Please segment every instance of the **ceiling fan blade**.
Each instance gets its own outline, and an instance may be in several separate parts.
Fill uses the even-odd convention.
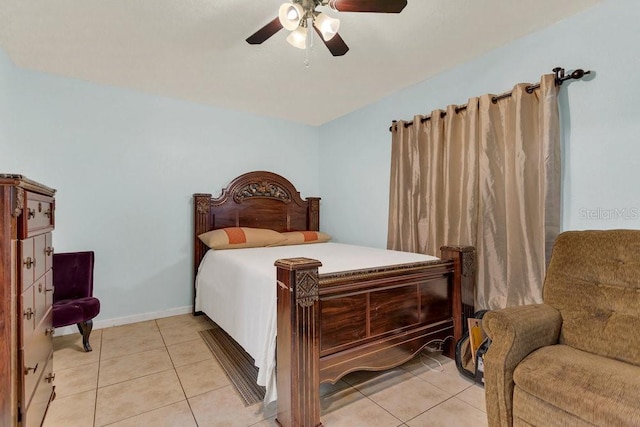
[[[407,6],[407,0],[330,0],[328,5],[338,11],[343,12],[368,12],[391,13],[399,13]]]
[[[349,50],[349,48],[337,32],[329,41],[325,41],[322,35],[318,29],[314,25],[314,28],[319,37],[324,43],[333,56],[342,56],[346,54]]]
[[[255,33],[245,40],[250,44],[261,44],[276,33],[283,27],[278,17],[277,17],[260,29]]]

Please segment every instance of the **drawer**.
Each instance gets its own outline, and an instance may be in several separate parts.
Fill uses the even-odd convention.
[[[24,213],[27,217],[27,237],[29,237],[49,231],[53,230],[54,226],[54,199],[51,197],[29,192],[26,192],[27,204],[27,209]]]
[[[31,286],[21,294],[21,304],[22,310],[21,315],[23,343],[30,338],[34,331],[36,324],[35,319],[37,314],[34,297],[34,291],[35,287]]]
[[[33,396],[23,416],[22,425],[28,427],[40,427],[42,423],[54,390],[53,381],[54,379],[52,353],[51,353],[37,385]]]
[[[53,294],[54,290],[53,277],[53,272],[50,268],[45,274],[45,305],[47,308],[52,306],[53,302]]]
[[[46,248],[46,235],[40,235],[33,237],[34,247],[34,258],[35,262],[34,267],[34,280],[37,280],[43,276],[46,270],[47,261]]]
[[[40,324],[36,328],[33,334],[29,338],[25,337],[22,350],[22,366],[24,375],[23,386],[23,402],[27,402],[27,406],[43,372],[46,368],[47,362],[52,352],[53,348],[52,331],[52,311],[49,310]]]
[[[53,299],[53,270],[48,270],[41,278],[36,281],[32,287],[34,301],[35,321],[35,327],[40,324],[43,318],[52,307]]]
[[[20,242],[21,254],[22,278],[22,289],[25,289],[43,276],[45,272],[51,269],[52,263],[53,249],[51,245],[51,233],[40,235],[24,240]]]
[[[22,290],[26,289],[33,284],[35,277],[34,270],[35,272],[35,265],[38,261],[35,259],[34,244],[34,238],[26,239],[19,242],[19,249],[21,269]]]
[[[51,270],[53,263],[53,257],[54,249],[52,243],[52,235],[49,231],[49,233],[45,234],[45,246],[44,250],[45,256],[45,271]]]

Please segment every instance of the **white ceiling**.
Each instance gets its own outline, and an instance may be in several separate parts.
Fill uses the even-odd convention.
[[[244,40],[276,16],[280,0],[0,0],[0,45],[17,66],[54,74],[242,111],[314,125],[323,124],[392,93],[587,8],[602,0],[409,0],[402,14],[338,13],[324,7],[326,13],[341,20],[340,34],[351,49],[344,57],[333,57],[318,39],[313,49],[310,68],[304,66],[304,51],[291,47],[285,40],[287,30],[281,31],[261,45],[249,45]]]

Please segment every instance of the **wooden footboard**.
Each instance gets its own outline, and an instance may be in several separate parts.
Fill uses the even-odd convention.
[[[384,370],[400,365],[413,357],[430,342],[445,341],[445,354],[452,357],[455,343],[463,333],[465,318],[473,314],[475,253],[472,247],[442,247],[440,261],[412,264],[398,267],[322,275],[318,275],[319,261],[303,258],[277,260],[278,300],[277,372],[278,406],[277,423],[282,426],[320,426],[319,384],[325,382],[334,383],[347,373],[358,370]]]

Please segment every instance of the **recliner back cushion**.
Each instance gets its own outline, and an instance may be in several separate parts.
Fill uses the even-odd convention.
[[[559,310],[563,320],[560,342],[582,350],[628,362],[640,366],[640,230],[608,230],[604,231],[573,231],[562,233],[555,243],[543,290],[543,301]]]

